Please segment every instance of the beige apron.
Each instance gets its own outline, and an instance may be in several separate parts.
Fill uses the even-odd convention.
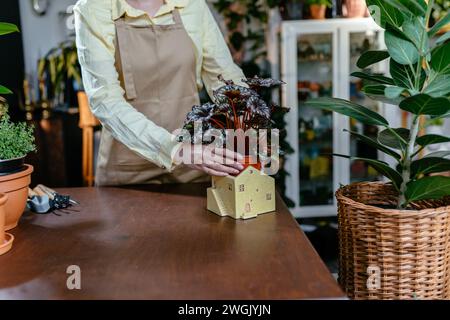
[[[119,74],[121,85],[125,91],[125,98],[132,106],[155,123],[171,132],[176,129],[181,128],[187,113],[193,105],[200,104],[196,82],[196,61],[193,43],[184,27],[178,9],[172,10],[174,24],[166,25],[133,26],[127,23],[125,19],[121,18],[115,21],[116,31],[116,68]],[[202,181],[206,181],[206,175],[200,171],[192,170],[184,166],[178,166],[171,174],[128,149],[125,145],[114,139],[109,131],[103,128],[98,159],[96,175],[96,186],[113,185],[164,183],[182,183]]]

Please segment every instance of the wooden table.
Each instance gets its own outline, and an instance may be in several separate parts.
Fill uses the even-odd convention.
[[[12,231],[16,238],[12,251],[0,257],[0,299],[293,299],[316,298],[344,298],[343,293],[281,200],[277,199],[277,212],[263,215],[251,220],[241,221],[220,217],[206,211],[205,185],[165,185],[157,186],[118,188],[86,188],[60,189],[59,192],[71,195],[81,203],[70,213],[40,215],[25,213],[18,227]],[[81,271],[81,290],[68,290],[66,284],[68,276],[67,268],[72,265],[79,266]]]

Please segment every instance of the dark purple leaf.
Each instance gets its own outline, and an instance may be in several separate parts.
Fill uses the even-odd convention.
[[[224,79],[222,75],[220,74],[218,77],[219,81],[220,81],[226,84],[227,85],[234,85],[234,84],[233,80],[228,80]]]
[[[253,77],[255,78],[242,79],[243,82],[248,84],[251,88],[255,88],[268,87],[266,88],[278,86],[286,83],[282,82],[284,81],[267,78],[260,78],[257,76]]]

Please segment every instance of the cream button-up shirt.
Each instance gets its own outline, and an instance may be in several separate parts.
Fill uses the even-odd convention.
[[[118,74],[115,67],[115,41],[116,33],[114,21],[122,16],[130,23],[138,25],[163,24],[173,24],[171,10],[178,8],[184,25],[194,45],[196,57],[197,86],[200,91],[204,83],[210,97],[214,90],[222,85],[217,78],[220,73],[227,79],[231,79],[240,84],[244,76],[242,70],[234,63],[224,38],[205,0],[167,0],[159,10],[152,18],[145,12],[131,6],[124,0],[79,0],[74,9],[75,18],[76,40],[84,87],[88,97],[93,114],[97,117],[105,128],[110,131],[113,137],[144,158],[170,171],[173,167],[173,154],[179,144],[173,135],[163,128],[158,126],[128,103],[124,97],[124,91],[120,85]]]

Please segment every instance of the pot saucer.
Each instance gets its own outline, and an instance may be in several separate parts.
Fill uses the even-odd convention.
[[[5,233],[5,235],[6,241],[2,244],[0,246],[0,255],[2,255],[8,252],[12,247],[13,241],[14,241],[14,237],[13,235],[9,233]]]

